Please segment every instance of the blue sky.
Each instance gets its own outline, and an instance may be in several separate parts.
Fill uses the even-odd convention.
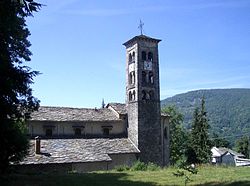
[[[32,34],[29,38],[32,44],[31,49],[33,54],[31,62],[27,64],[34,70],[39,70],[42,74],[35,78],[33,88],[35,96],[41,100],[41,105],[54,106],[85,107],[100,107],[103,97],[106,103],[111,102],[125,102],[125,47],[121,44],[139,34],[138,24],[141,18],[144,23],[144,34],[151,37],[162,39],[159,45],[161,100],[176,94],[198,89],[225,88],[250,88],[250,0],[125,0],[59,0],[38,0],[45,5],[40,12],[34,14],[34,18],[28,18],[27,25]]]

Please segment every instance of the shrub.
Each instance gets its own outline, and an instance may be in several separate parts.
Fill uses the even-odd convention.
[[[162,168],[157,165],[151,162],[150,161],[147,165],[147,170],[150,171],[156,171],[161,169]]]
[[[133,171],[146,171],[147,169],[147,164],[145,164],[145,163],[138,160],[138,161],[135,162],[132,166],[130,170]]]
[[[115,170],[119,172],[131,170],[129,171],[156,171],[161,169],[161,167],[159,167],[159,166],[155,164],[150,162],[147,164],[139,160],[135,162],[134,163],[134,164],[130,167],[126,165],[123,165],[115,167]]]
[[[130,167],[126,165],[123,165],[115,167],[115,170],[119,172],[130,170]]]

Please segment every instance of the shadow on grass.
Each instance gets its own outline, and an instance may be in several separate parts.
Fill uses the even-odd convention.
[[[125,173],[89,173],[79,174],[73,173],[71,174],[34,174],[30,175],[24,174],[13,174],[4,176],[0,176],[0,185],[3,186],[23,186],[21,185],[30,186],[54,186],[58,185],[63,186],[99,186],[156,186],[157,184],[158,183],[148,182],[144,182],[143,180],[137,181],[133,181],[128,179],[129,175]]]
[[[208,183],[200,184],[200,186],[250,186],[250,181],[237,181],[233,182],[219,182],[221,183],[216,182],[212,182]]]
[[[133,176],[127,173],[110,173],[112,172],[105,173],[101,173],[85,173],[81,174],[75,173],[62,174],[58,173],[46,173],[24,174],[18,174],[0,175],[0,186],[58,186],[56,185],[65,186],[156,186],[160,183],[150,182],[145,182],[142,178],[138,180],[133,180]],[[196,184],[201,186],[250,186],[250,181],[236,181],[234,182],[211,182],[200,184]],[[195,183],[190,182],[189,185],[195,185]],[[164,186],[169,186],[167,182]],[[178,185],[183,185],[183,183],[179,183]]]

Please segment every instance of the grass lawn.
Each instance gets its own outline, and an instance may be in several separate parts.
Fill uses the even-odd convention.
[[[173,176],[173,172],[177,170],[173,168],[162,169],[164,170],[152,171],[127,171],[119,172],[115,171],[86,173],[80,174],[75,173],[61,174],[56,173],[52,174],[45,173],[41,174],[13,174],[2,176],[0,176],[0,186],[8,185],[9,186],[23,186],[21,185],[30,186],[57,186],[55,185],[66,186],[66,185],[73,186],[77,185],[86,186],[115,186],[119,185],[124,186],[130,185],[135,186],[151,186],[184,185],[184,179],[180,177]],[[250,167],[221,167],[207,166],[203,166],[199,168],[198,174],[191,176],[192,181],[187,184],[190,185],[204,185],[213,186],[217,185],[228,186],[236,186],[240,185],[245,186],[250,186]]]

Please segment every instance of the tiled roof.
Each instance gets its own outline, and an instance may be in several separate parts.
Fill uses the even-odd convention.
[[[244,155],[240,153],[234,151],[228,148],[222,147],[216,148],[218,147],[213,147],[213,149],[215,149],[218,153],[221,157],[222,156],[228,153],[232,154],[234,156],[240,157],[244,157]]]
[[[28,156],[19,164],[36,164],[57,163],[62,163],[85,162],[108,161],[112,161],[108,154],[114,154],[135,153],[139,153],[139,151],[133,144],[129,139],[125,138],[109,139],[100,138],[98,139],[41,139],[41,154],[35,154],[34,147],[35,140],[30,140],[30,147]]]
[[[109,103],[107,106],[107,107],[110,106],[118,113],[121,114],[127,114],[126,104],[118,103]]]
[[[33,112],[31,115],[31,121],[116,121],[121,119],[110,109],[106,108],[97,109],[83,108],[58,107],[41,106],[38,111]],[[119,114],[125,115],[127,112],[126,104],[118,103],[109,103],[107,107],[110,106]],[[163,116],[167,116],[168,115],[162,113],[161,115]]]
[[[223,147],[218,147],[220,148],[216,148],[218,149],[220,154],[223,155],[228,152],[235,156],[242,157],[244,157],[244,155],[240,153],[234,151],[230,149]]]
[[[110,106],[116,111],[120,114],[127,114],[127,109],[126,104],[120,103],[109,103],[107,106],[107,107]],[[166,113],[162,112],[161,111],[161,116],[165,117],[169,117],[170,115]]]
[[[29,120],[42,121],[111,121],[120,120],[115,114],[114,112],[107,108],[98,109],[80,108],[57,107],[53,107],[41,106],[38,111],[36,111],[31,114],[31,119]]]

